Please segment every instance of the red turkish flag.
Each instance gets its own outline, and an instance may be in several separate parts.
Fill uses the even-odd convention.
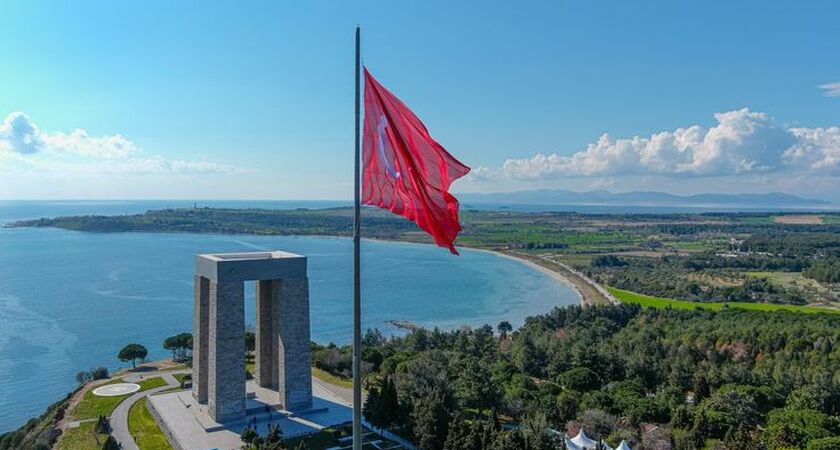
[[[362,203],[389,210],[414,222],[433,237],[437,245],[449,248],[452,253],[458,254],[453,243],[461,229],[458,218],[459,202],[448,191],[452,182],[468,173],[470,168],[458,161],[430,136],[426,128],[408,107],[372,77],[365,67],[365,89],[364,98],[365,112],[362,148],[363,152]]]

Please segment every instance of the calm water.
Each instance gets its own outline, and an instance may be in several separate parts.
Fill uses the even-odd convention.
[[[191,329],[194,258],[195,253],[281,249],[309,256],[311,300],[312,338],[319,342],[349,343],[351,326],[351,242],[347,239],[311,237],[265,237],[238,235],[160,234],[132,233],[94,234],[52,229],[0,229],[0,433],[15,428],[72,389],[76,371],[102,365],[117,369],[116,353],[126,342],[142,342],[149,350],[151,359],[169,355],[160,345],[164,337]],[[398,332],[386,320],[407,320],[423,325],[450,328],[464,325],[496,324],[503,319],[520,326],[527,316],[546,312],[554,306],[578,303],[575,291],[520,263],[488,253],[464,250],[461,257],[453,257],[444,249],[421,245],[375,242],[363,242],[363,302],[365,327],[377,327],[388,333]],[[0,203],[0,221],[63,214],[116,214],[174,205],[170,202],[150,203],[20,203]],[[247,319],[254,322],[253,285],[247,285]],[[272,207],[297,207],[310,205],[274,203]]]

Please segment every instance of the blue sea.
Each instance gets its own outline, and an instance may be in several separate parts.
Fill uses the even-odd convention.
[[[318,342],[349,343],[351,334],[352,246],[349,239],[322,237],[273,237],[242,235],[124,233],[95,234],[54,229],[0,229],[0,433],[14,429],[74,388],[76,372],[96,366],[121,367],[115,355],[124,344],[135,341],[148,347],[150,360],[169,356],[160,345],[165,337],[192,329],[194,257],[196,253],[271,250],[287,250],[309,257],[312,339]],[[519,327],[528,316],[544,313],[557,306],[579,303],[578,293],[525,264],[487,252],[465,250],[457,258],[444,249],[426,245],[365,241],[363,245],[363,325],[389,334],[401,332],[385,321],[398,320],[450,329],[464,325],[477,326],[506,320]],[[192,206],[188,201],[76,202],[0,202],[0,223],[21,219],[79,214],[128,214],[158,208]],[[218,202],[200,202],[198,206],[289,208],[342,206],[343,202]],[[252,324],[254,319],[253,285],[246,285],[246,316]]]

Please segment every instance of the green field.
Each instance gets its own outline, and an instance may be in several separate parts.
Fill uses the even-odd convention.
[[[831,309],[806,306],[739,302],[717,303],[694,302],[663,298],[645,295],[619,289],[607,287],[607,290],[620,301],[626,303],[635,303],[645,307],[662,308],[689,309],[702,308],[714,310],[720,310],[727,307],[761,311],[778,311],[783,310],[804,313],[829,313],[838,314],[840,311]]]
[[[350,379],[339,377],[316,367],[312,367],[312,375],[317,378],[327,383],[339,386],[348,388],[352,388],[352,380]]]
[[[133,436],[139,448],[146,450],[172,450],[165,436],[161,431],[148,409],[147,403],[147,399],[144,398],[132,405],[129,411],[128,424],[131,435]]]
[[[67,429],[61,436],[54,448],[61,450],[88,450],[101,448],[108,436],[107,434],[99,434],[94,432],[96,421],[82,422],[78,427]]]
[[[108,417],[120,403],[131,394],[121,396],[107,397],[101,397],[93,394],[93,388],[85,393],[83,398],[70,414],[76,420],[80,420],[96,418],[101,415]],[[139,383],[141,391],[165,385],[166,381],[160,377],[155,377],[143,381]],[[120,382],[124,382],[120,378],[105,384],[110,384]]]

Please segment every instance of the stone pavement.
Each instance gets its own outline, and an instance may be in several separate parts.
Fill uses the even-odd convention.
[[[312,390],[314,395],[312,409],[295,413],[279,410],[279,393],[260,387],[253,381],[248,381],[247,386],[249,396],[246,402],[249,413],[246,420],[225,423],[221,424],[214,421],[206,412],[206,405],[197,403],[189,390],[156,395],[149,398],[150,408],[166,424],[164,432],[177,444],[173,447],[193,450],[210,449],[222,449],[226,450],[239,449],[242,445],[239,436],[246,426],[254,426],[259,434],[266,434],[269,425],[279,425],[285,437],[289,438],[318,431],[326,427],[349,422],[352,418],[352,410],[348,401],[349,389],[329,386],[319,380],[312,378]]]

